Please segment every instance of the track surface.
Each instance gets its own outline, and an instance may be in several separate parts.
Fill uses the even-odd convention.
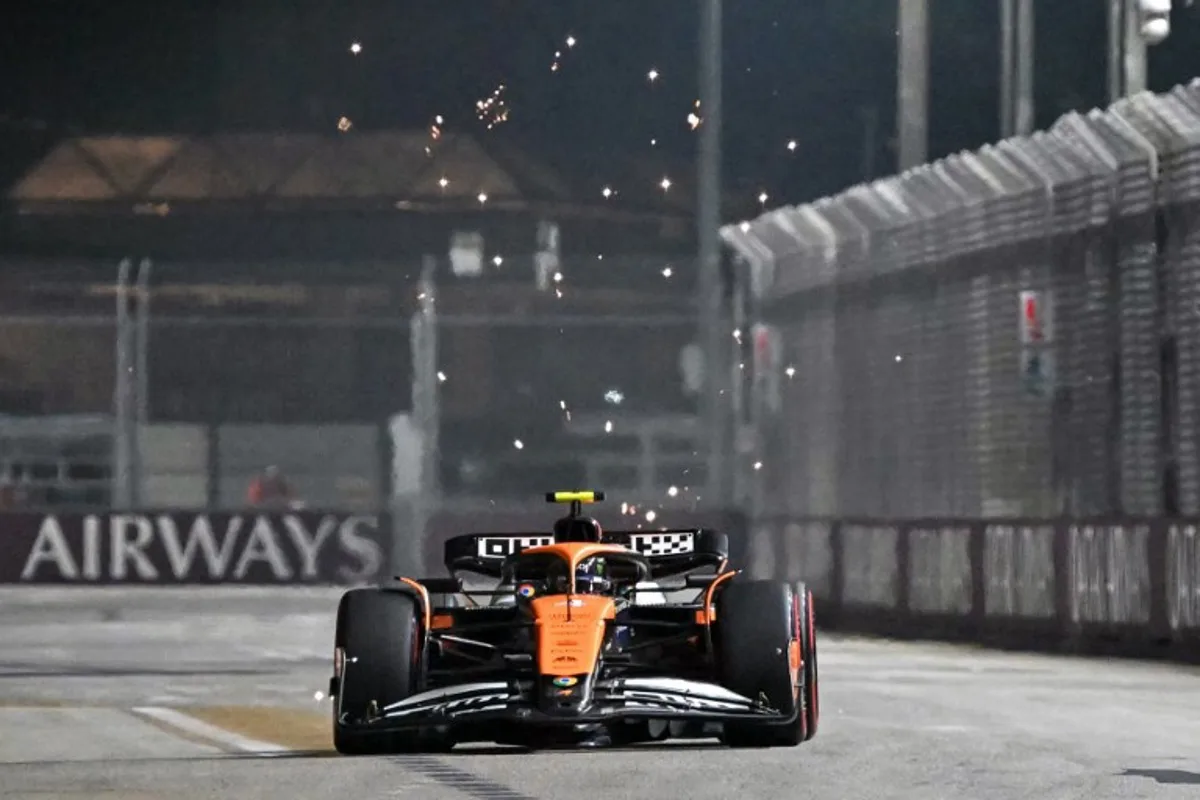
[[[1123,798],[1200,796],[1200,671],[1183,667],[992,653],[948,646],[896,644],[825,636],[821,642],[822,722],[817,739],[797,749],[739,753],[700,742],[619,751],[538,753],[472,748],[446,756],[355,759],[332,756],[328,747],[328,699],[317,699],[327,680],[335,590],[48,590],[0,590],[0,798],[172,798],[424,798],[431,800],[549,800],[595,796],[614,798],[920,798]],[[169,709],[188,710],[208,726]],[[272,747],[293,752],[247,753]]]

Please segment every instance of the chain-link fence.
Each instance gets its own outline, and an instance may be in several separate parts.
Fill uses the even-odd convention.
[[[759,323],[747,416],[756,450],[752,460],[755,511],[766,516],[904,518],[1199,513],[1200,507],[1200,86],[1200,81],[1162,96],[1139,95],[1104,111],[1066,115],[1051,130],[955,156],[809,205],[784,208],[722,231],[747,268],[749,321]]]
[[[703,372],[689,264],[661,256],[565,256],[548,272],[532,257],[489,258],[488,270],[463,277],[443,258],[343,270],[328,278],[308,264],[286,268],[142,261],[76,266],[48,262],[25,266],[26,280],[0,300],[0,412],[13,415],[0,426],[0,486],[13,485],[7,507],[233,509],[252,505],[250,487],[269,465],[277,467],[296,501],[310,508],[392,509],[405,538],[423,540],[426,520],[444,510],[528,511],[543,491],[596,486],[647,525],[662,509],[697,507],[705,481],[704,437],[695,413]]]

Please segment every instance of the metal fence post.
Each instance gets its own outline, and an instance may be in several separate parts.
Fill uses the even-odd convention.
[[[703,117],[697,163],[698,173],[697,215],[698,231],[698,282],[700,327],[698,331],[705,362],[701,415],[706,436],[708,462],[705,498],[712,507],[721,508],[731,500],[733,487],[730,473],[729,434],[730,377],[726,339],[729,333],[722,273],[722,255],[719,236],[721,220],[722,36],[722,0],[706,0],[701,9],[699,82]]]
[[[152,263],[149,259],[141,259],[137,276],[137,292],[135,354],[136,403],[131,452],[131,484],[130,497],[132,505],[138,506],[142,503],[145,481],[144,454],[144,436],[149,414],[148,350],[149,346],[150,282]]]
[[[132,265],[130,259],[124,259],[119,263],[116,302],[115,371],[114,381],[113,476],[112,494],[114,507],[127,510],[132,504],[132,424],[134,411],[132,371],[134,366],[130,320],[130,276]]]
[[[440,446],[439,442],[440,426],[437,355],[436,271],[437,257],[427,255],[423,259],[418,285],[418,309],[411,319],[412,381],[412,407],[415,426],[421,437],[421,453],[417,494],[410,499],[410,525],[407,537],[397,536],[394,545],[393,559],[398,566],[406,561],[424,570],[425,541],[430,519],[440,503]]]

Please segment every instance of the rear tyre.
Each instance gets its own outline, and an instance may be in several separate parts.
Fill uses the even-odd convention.
[[[809,738],[808,727],[810,717],[806,710],[805,672],[797,662],[806,658],[802,619],[802,606],[806,606],[807,589],[774,580],[733,582],[722,590],[717,603],[716,627],[719,665],[723,684],[732,691],[753,699],[765,698],[768,703],[790,719],[784,723],[729,722],[724,725],[722,740],[731,747],[793,747]]]
[[[816,735],[819,722],[819,692],[817,646],[814,603],[812,594],[802,582],[795,587],[796,596],[800,602],[799,614],[801,649],[803,660],[803,697],[806,720],[804,741],[808,741]]]
[[[333,737],[335,749],[345,755],[372,755],[386,753],[418,752],[433,749],[446,749],[446,743],[423,734],[367,731],[355,728],[355,724],[389,705],[413,695],[420,676],[422,657],[419,605],[415,598],[403,593],[364,588],[345,592],[339,604],[334,644],[343,654],[343,673],[334,702]]]

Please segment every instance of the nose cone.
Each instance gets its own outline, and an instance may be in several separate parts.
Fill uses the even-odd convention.
[[[576,675],[572,676],[544,676],[540,678],[539,709],[550,715],[567,717],[580,715],[590,709],[592,690],[592,679],[590,675]]]

